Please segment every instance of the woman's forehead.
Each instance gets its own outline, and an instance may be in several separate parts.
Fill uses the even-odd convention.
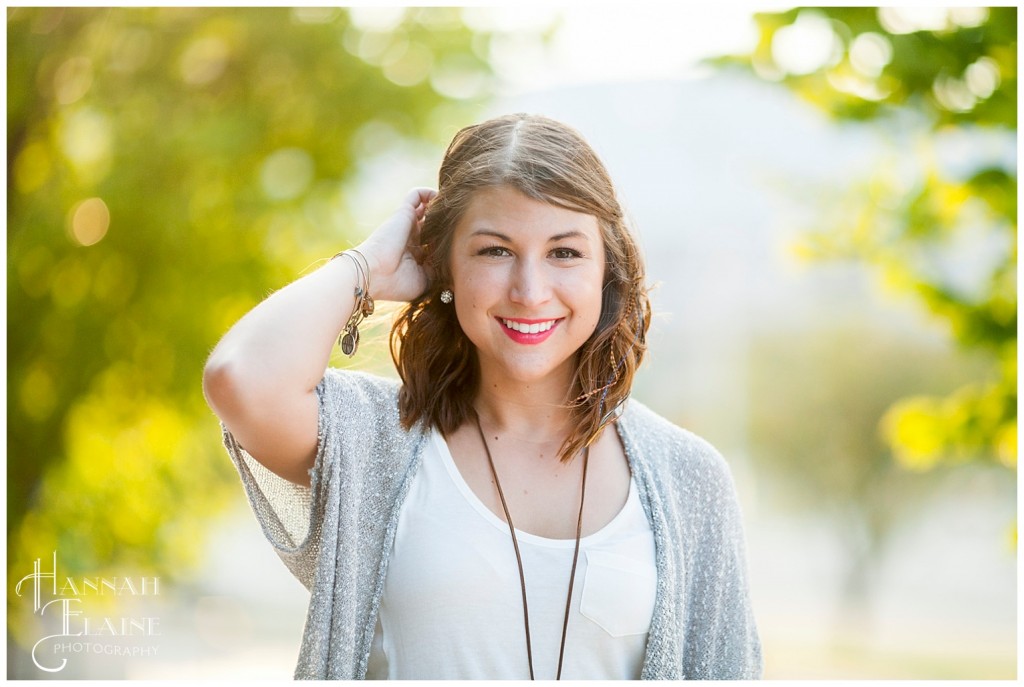
[[[456,237],[467,238],[477,235],[489,235],[510,240],[527,238],[601,240],[600,226],[596,216],[532,198],[510,185],[485,188],[474,192],[456,228]]]

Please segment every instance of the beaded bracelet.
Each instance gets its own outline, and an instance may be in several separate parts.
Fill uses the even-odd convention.
[[[338,343],[343,353],[350,357],[354,356],[358,347],[359,339],[358,327],[362,320],[374,312],[374,302],[369,292],[369,267],[366,258],[355,248],[340,252],[333,256],[332,260],[340,256],[345,256],[352,260],[356,269],[358,282],[354,290],[355,299],[351,316],[339,336]],[[363,264],[357,259],[356,254],[362,259]]]

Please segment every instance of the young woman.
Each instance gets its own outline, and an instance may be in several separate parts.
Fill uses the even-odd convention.
[[[643,357],[650,312],[642,261],[602,162],[577,132],[545,117],[514,114],[461,130],[451,144],[440,169],[438,192],[417,188],[366,241],[268,298],[241,319],[214,348],[203,376],[207,399],[224,424],[224,438],[262,528],[285,563],[312,593],[296,678],[524,679],[755,678],[761,673],[760,647],[748,597],[741,519],[728,467],[712,446],[628,398],[633,376]],[[402,383],[327,367],[335,339],[352,355],[358,347],[358,324],[376,299],[406,302],[391,331],[392,354]]]

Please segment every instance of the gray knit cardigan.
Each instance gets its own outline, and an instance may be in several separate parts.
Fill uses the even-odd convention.
[[[329,368],[318,386],[319,410],[318,448],[309,488],[297,486],[272,474],[249,456],[225,429],[224,442],[238,470],[256,517],[281,559],[312,594],[295,674],[296,679],[364,679],[401,505],[418,466],[428,432],[420,427],[405,432],[399,424],[396,382],[371,375]],[[642,672],[643,679],[748,679],[761,677],[761,650],[748,593],[741,515],[728,466],[714,448],[698,437],[673,425],[632,399],[616,424],[656,542],[657,593]]]

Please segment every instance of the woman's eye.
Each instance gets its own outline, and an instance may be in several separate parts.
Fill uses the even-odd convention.
[[[581,257],[581,255],[577,250],[566,248],[557,248],[552,251],[552,254],[556,259],[565,260]]]
[[[493,246],[482,249],[478,253],[478,255],[492,257],[504,257],[510,255],[510,252],[506,248],[498,246]]]

